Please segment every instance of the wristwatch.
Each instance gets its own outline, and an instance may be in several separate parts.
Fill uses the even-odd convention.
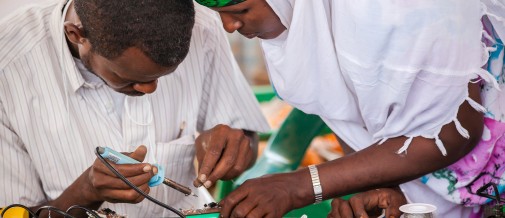
[[[318,171],[316,166],[314,165],[310,165],[308,166],[311,177],[314,193],[315,197],[315,201],[314,204],[316,204],[322,202],[322,188],[319,177]]]

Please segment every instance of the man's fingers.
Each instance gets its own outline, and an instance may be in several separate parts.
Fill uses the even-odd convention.
[[[228,179],[232,179],[238,176],[248,168],[249,168],[252,163],[253,163],[254,153],[250,145],[250,141],[249,137],[245,136],[243,136],[239,147],[235,164],[232,167],[221,179],[228,180]]]
[[[143,162],[148,151],[147,152],[147,147],[143,145],[137,147],[135,151],[127,155],[134,159],[140,162]]]
[[[200,168],[199,172],[200,176],[203,175],[208,176],[214,168],[215,167],[223,152],[225,144],[226,144],[226,138],[222,137],[209,137],[210,140],[202,142],[203,146],[207,147],[207,150],[202,162],[201,164],[200,162]],[[201,182],[207,181],[206,180],[206,178],[204,179],[199,178]]]
[[[154,175],[153,170],[153,166],[147,163],[142,163],[140,164],[111,164],[120,174],[126,177],[130,177],[140,175],[146,173],[150,173],[152,177]],[[107,175],[107,176],[116,177],[116,175],[102,163],[101,162],[92,166],[92,170],[96,173],[101,173]]]
[[[139,187],[144,193],[148,195],[150,192],[150,187],[147,185],[143,185],[145,186]],[[139,203],[144,200],[145,197],[143,195],[139,195],[137,199],[136,199],[131,203]]]
[[[105,200],[109,202],[116,203],[116,202],[127,203],[139,203],[136,201],[138,201],[144,197],[139,193],[132,189],[127,190],[111,189],[103,189],[105,190],[100,190],[100,193]],[[147,183],[143,185],[138,188],[142,190],[147,193],[151,190],[150,189]]]
[[[245,158],[241,152],[248,152],[246,151],[241,151],[240,147],[244,140],[245,136],[242,135],[236,138],[228,139],[227,143],[224,147],[224,151],[215,168],[213,169],[204,185],[207,189],[217,180],[222,178],[229,173],[237,175],[240,172],[238,168],[240,164],[237,163]]]
[[[197,178],[194,180],[193,185],[197,187],[203,185],[208,188],[214,184],[219,179],[230,179],[236,177],[247,168],[252,161],[252,157],[255,153],[251,153],[251,149],[249,143],[249,139],[245,134],[243,130],[237,129],[233,129],[225,125],[218,125],[210,130],[206,131],[199,136],[195,142],[197,154],[197,158],[199,162],[199,170]]]
[[[109,177],[107,178],[95,179],[92,181],[93,187],[94,187],[98,189],[107,189],[105,188],[124,190],[131,189],[131,187],[119,178],[115,177]],[[152,175],[148,173],[144,173],[136,176],[126,178],[133,184],[138,187],[148,183],[148,182],[152,177]]]

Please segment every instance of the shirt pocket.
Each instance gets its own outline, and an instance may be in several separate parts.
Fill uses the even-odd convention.
[[[165,176],[168,178],[172,178],[178,181],[187,180],[189,181],[193,179],[196,174],[194,166],[195,148],[195,137],[192,135],[188,135],[169,142],[158,142],[156,148],[156,154],[157,163],[163,167],[165,171]]]
[[[156,143],[156,152],[155,154],[157,162],[162,167],[165,172],[165,177],[174,181],[195,191],[193,184],[192,186],[193,181],[196,177],[196,174],[194,164],[195,148],[194,150],[195,137],[192,135],[187,135],[169,142],[160,142]],[[183,194],[162,184],[162,185],[152,188],[149,195],[169,205],[176,205],[179,207],[194,207],[195,205],[184,204],[184,198],[186,198]],[[163,208],[159,207],[155,207],[154,209],[149,209],[149,213],[156,214],[160,217],[163,212]]]

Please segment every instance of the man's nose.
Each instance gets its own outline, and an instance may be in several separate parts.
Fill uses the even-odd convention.
[[[159,80],[153,80],[153,81],[145,83],[136,83],[133,85],[133,89],[137,91],[145,94],[149,94],[152,93],[156,90],[157,86],[157,81]]]
[[[220,13],[221,18],[223,25],[224,28],[227,32],[232,33],[242,27],[242,22],[238,20],[231,15],[224,13]]]

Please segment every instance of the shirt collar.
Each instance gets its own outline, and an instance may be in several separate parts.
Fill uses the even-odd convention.
[[[81,73],[78,69],[69,50],[64,32],[64,27],[63,27],[65,16],[67,12],[68,8],[72,1],[72,0],[67,1],[61,1],[58,5],[53,11],[51,17],[50,30],[53,37],[53,41],[56,48],[56,52],[58,56],[58,60],[62,73],[64,83],[69,83],[69,87],[74,93],[86,83],[86,82]]]
[[[83,85],[85,87],[94,89],[102,87],[105,83],[102,79],[87,69],[84,64],[80,59],[73,57],[74,62],[82,77],[85,81]]]

